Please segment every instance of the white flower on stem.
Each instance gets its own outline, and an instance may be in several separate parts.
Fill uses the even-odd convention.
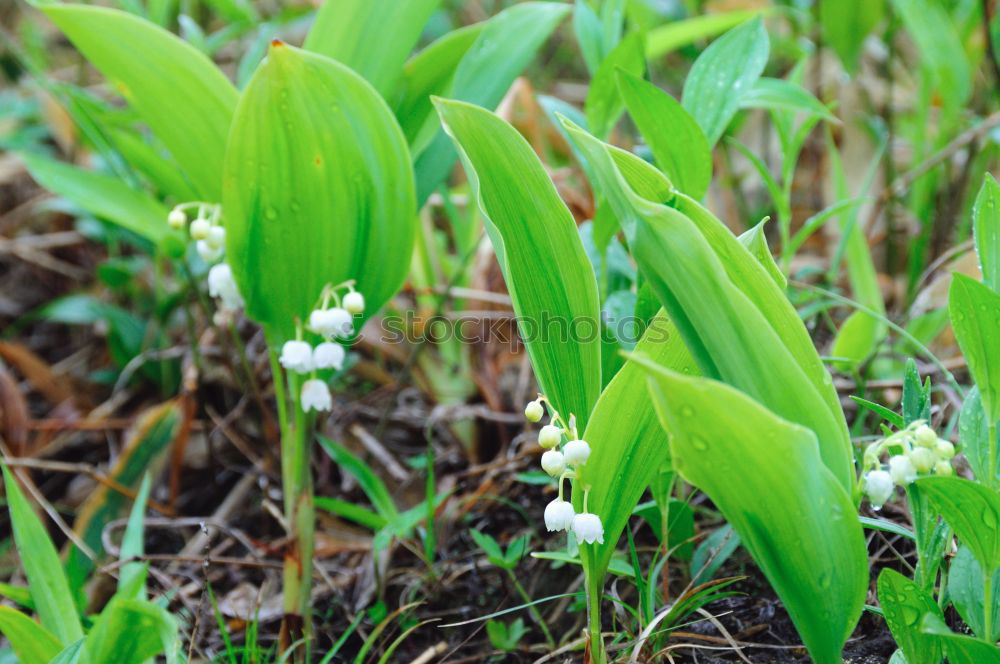
[[[575,512],[571,503],[562,499],[557,499],[550,502],[546,507],[544,511],[544,519],[546,528],[549,532],[569,530],[573,524]]]
[[[332,369],[339,370],[343,367],[343,363],[345,358],[345,352],[342,346],[338,344],[330,342],[322,342],[313,351],[313,364],[316,369]]]
[[[914,433],[914,438],[917,443],[918,444],[924,447],[934,447],[937,442],[937,436],[933,430],[925,424],[918,426]]]
[[[541,447],[548,449],[554,448],[560,443],[562,435],[562,429],[555,425],[550,424],[542,427],[539,433],[538,442]]]
[[[867,473],[864,478],[865,491],[873,509],[877,510],[881,509],[882,505],[892,496],[894,488],[894,484],[890,473],[882,470],[875,470]]]
[[[913,465],[918,473],[928,473],[932,470],[938,459],[934,451],[925,447],[916,447],[909,452],[909,457]]]
[[[313,354],[312,347],[306,341],[288,341],[283,346],[279,361],[284,368],[299,373],[307,373],[313,370]]]
[[[208,237],[212,227],[211,223],[207,219],[201,218],[197,218],[190,224],[190,234],[193,239],[198,240],[204,240]]]
[[[336,337],[340,338],[349,337],[353,331],[353,316],[346,310],[341,308],[313,310],[309,318],[309,327],[312,331],[325,337]]]
[[[909,457],[905,455],[894,455],[889,460],[889,473],[894,483],[903,486],[908,485],[917,479],[917,471]]]
[[[556,450],[549,450],[542,455],[541,460],[541,466],[551,477],[558,477],[566,470],[566,462],[562,453]]]
[[[544,408],[539,400],[535,400],[528,403],[524,412],[526,419],[530,422],[538,422],[544,414]]]
[[[950,476],[954,473],[953,468],[949,461],[941,460],[936,463],[934,469],[934,474],[941,476]]]
[[[351,291],[344,296],[343,301],[343,306],[345,310],[352,314],[359,314],[363,312],[365,308],[365,301],[363,295],[356,291]]]
[[[604,534],[603,525],[600,519],[596,514],[588,513],[580,513],[573,518],[572,529],[576,537],[578,544],[583,542],[592,543],[596,542],[604,544]]]
[[[590,455],[591,451],[589,444],[583,440],[571,440],[565,446],[563,451],[567,464],[575,466],[580,466],[585,465]]]
[[[211,263],[221,259],[223,251],[222,247],[214,247],[204,240],[198,240],[196,243],[196,250],[203,261]]]
[[[209,270],[207,279],[209,294],[221,300],[223,308],[232,310],[239,309],[244,303],[232,274],[230,266],[226,263],[220,263],[215,265]]]
[[[183,229],[187,222],[186,214],[181,209],[174,208],[169,212],[167,219],[168,225],[173,229],[178,230]]]
[[[955,447],[950,441],[939,439],[935,447],[935,453],[940,459],[949,460],[955,456]]]
[[[332,399],[330,391],[327,385],[324,381],[317,379],[311,379],[304,382],[302,386],[300,398],[302,408],[306,413],[312,410],[321,411],[328,411],[332,409]]]
[[[225,247],[225,229],[221,226],[212,226],[209,230],[207,236],[204,238],[206,243],[210,246],[215,248],[222,249]]]

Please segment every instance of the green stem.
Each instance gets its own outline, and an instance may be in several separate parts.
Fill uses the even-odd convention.
[[[602,588],[597,584],[601,583],[591,573],[586,573],[587,606],[588,614],[588,628],[590,635],[591,656],[593,664],[606,664],[607,659],[601,629],[601,606]]]
[[[549,646],[552,648],[556,648],[556,643],[552,635],[546,622],[537,609],[532,603],[532,599],[525,589],[518,580],[512,569],[506,569],[508,575],[524,602],[529,605],[528,608],[529,612],[542,631]]]

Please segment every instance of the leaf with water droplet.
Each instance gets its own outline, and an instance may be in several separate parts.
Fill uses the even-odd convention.
[[[958,477],[927,477],[917,481],[916,485],[927,497],[931,504],[952,528],[962,544],[970,549],[986,573],[991,574],[1000,567],[1000,529],[997,524],[1000,513],[1000,495],[979,483]]]
[[[971,374],[980,390],[986,415],[994,421],[1000,420],[1000,399],[996,398],[995,390],[1000,383],[1000,326],[997,321],[997,315],[1000,310],[1000,293],[995,292],[985,285],[959,273],[955,273],[949,292],[949,310],[958,343],[969,364]]]
[[[908,664],[940,664],[943,655],[943,651],[937,639],[928,636],[919,631],[920,619],[928,612],[942,617],[940,609],[931,596],[918,588],[910,580],[894,570],[886,568],[880,573],[877,584],[878,597],[886,621],[898,645],[905,655]]]

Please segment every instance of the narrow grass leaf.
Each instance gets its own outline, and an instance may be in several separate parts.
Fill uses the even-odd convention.
[[[0,606],[0,633],[7,639],[20,664],[49,664],[59,653],[63,649],[60,640],[50,632],[26,615],[10,607]]]
[[[398,511],[390,493],[385,484],[365,462],[342,446],[323,436],[319,436],[318,439],[322,448],[339,467],[347,471],[355,478],[381,518],[388,522],[393,521],[398,515]]]
[[[145,574],[144,564],[134,559],[144,554],[144,519],[146,507],[151,487],[151,476],[148,471],[144,476],[137,495],[132,507],[121,543],[119,559],[123,561],[130,561],[123,565],[120,572],[118,586],[120,594],[124,588],[136,588],[136,593],[130,598],[137,599],[145,599],[145,586],[140,584],[137,588],[137,579]]]
[[[807,90],[797,83],[788,80],[763,77],[756,81],[740,98],[740,108],[762,108],[771,110],[800,112],[816,116],[831,122],[839,122],[826,106]]]
[[[768,10],[736,10],[734,11],[706,14],[664,24],[649,31],[646,42],[646,56],[650,59],[659,58],[671,52],[700,40],[714,37],[731,29]]]
[[[645,61],[643,51],[643,34],[636,32],[628,34],[604,59],[594,76],[589,87],[585,103],[585,110],[588,128],[598,137],[605,138],[611,131],[624,110],[624,103],[617,84],[618,73],[623,72],[630,75],[641,76],[645,70]]]

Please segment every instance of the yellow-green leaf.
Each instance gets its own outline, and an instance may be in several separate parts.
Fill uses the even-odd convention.
[[[1000,325],[1000,294],[981,283],[955,272],[949,291],[949,312],[955,334],[966,360],[971,374],[979,390],[986,415],[993,422],[1000,420]]]
[[[984,176],[983,183],[973,206],[973,229],[977,254],[983,277],[983,283],[1000,294],[1000,185],[988,171]]]
[[[50,632],[26,615],[10,607],[0,606],[0,632],[9,642],[20,664],[48,664],[53,658],[57,656],[62,648],[60,641]]]

